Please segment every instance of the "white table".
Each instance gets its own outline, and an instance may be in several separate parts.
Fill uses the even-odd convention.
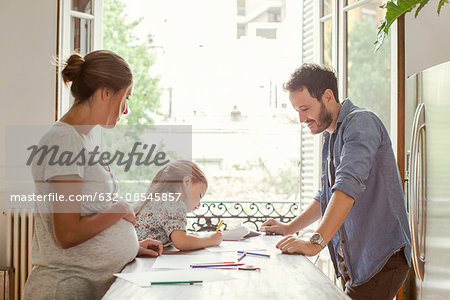
[[[283,254],[274,248],[276,243],[282,236],[261,236],[251,238],[251,242],[259,245],[264,244],[271,253],[271,258],[265,258],[246,256],[242,262],[260,267],[262,271],[224,270],[219,270],[237,279],[232,280],[211,282],[206,282],[200,285],[176,285],[154,286],[142,288],[118,277],[103,298],[105,300],[128,299],[178,299],[187,300],[192,299],[199,300],[240,299],[244,300],[253,299],[312,299],[317,300],[336,299],[350,299],[339,289],[319,270],[305,256]],[[125,267],[122,273],[151,271],[155,258],[137,258]],[[212,253],[204,249],[199,251],[179,252],[170,255],[200,254],[211,255]],[[236,253],[226,252],[214,253],[219,259],[236,255]]]

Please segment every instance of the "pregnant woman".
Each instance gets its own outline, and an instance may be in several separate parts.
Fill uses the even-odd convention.
[[[23,299],[98,299],[102,297],[114,280],[112,273],[120,272],[124,266],[138,255],[159,256],[162,251],[161,243],[151,240],[146,240],[139,243],[134,229],[135,219],[133,212],[126,202],[100,201],[72,201],[80,196],[100,194],[113,195],[118,192],[117,181],[108,165],[83,161],[62,164],[52,163],[51,155],[46,155],[42,161],[35,159],[32,165],[32,172],[36,187],[36,193],[43,195],[54,193],[65,196],[66,201],[56,202],[40,202],[35,205],[35,226],[32,250],[32,260],[34,267],[26,283]],[[61,73],[65,84],[71,83],[71,93],[75,100],[71,108],[40,140],[39,147],[57,147],[58,153],[72,153],[74,157],[81,152],[88,153],[94,149],[93,129],[97,126],[114,127],[122,115],[128,113],[127,101],[132,91],[133,78],[129,65],[121,56],[109,51],[102,50],[89,53],[84,58],[78,54],[71,55]]]

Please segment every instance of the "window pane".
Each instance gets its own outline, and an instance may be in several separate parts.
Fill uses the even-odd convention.
[[[89,14],[92,14],[92,1],[90,0],[72,0],[72,10],[73,10]]]
[[[237,15],[240,16],[245,16],[245,0],[237,0]]]
[[[280,7],[276,7],[269,10],[268,10],[267,14],[268,14],[267,18],[269,22],[281,22],[282,18],[281,8]]]
[[[266,28],[262,28],[260,29],[256,29],[256,36],[257,36],[269,39],[276,39],[277,37],[277,29]]]
[[[332,47],[333,43],[332,24],[332,19],[330,19],[322,23],[322,27],[323,35],[322,39],[323,47],[323,63],[327,66],[332,67]]]
[[[75,51],[79,52],[83,56],[91,51],[91,20],[83,19],[72,17],[71,20],[71,31],[72,35],[71,42],[71,51]]]
[[[320,16],[325,16],[331,14],[332,12],[332,4],[333,0],[323,0],[322,3],[322,15]]]
[[[239,39],[241,37],[246,35],[246,29],[245,25],[239,24],[237,26],[237,38]]]
[[[390,127],[390,65],[391,61],[390,54],[390,43],[389,38],[378,52],[374,53],[374,47],[373,43],[376,37],[377,28],[384,16],[384,12],[377,8],[384,2],[379,0],[374,0],[367,4],[351,10],[347,14],[347,26],[348,30],[347,47],[347,78],[348,96],[356,105],[367,108],[375,112],[381,119],[388,130]]]

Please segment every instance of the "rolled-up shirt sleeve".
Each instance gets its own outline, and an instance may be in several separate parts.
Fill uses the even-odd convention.
[[[316,193],[314,197],[312,198],[314,199],[320,202],[320,201],[322,197],[322,191],[320,188]]]
[[[377,121],[376,116],[372,113],[367,111],[356,114],[349,120],[343,134],[343,146],[340,155],[340,162],[335,171],[335,183],[332,188],[332,191],[339,190],[350,196],[356,201],[361,193],[366,189],[365,182],[369,176],[372,167],[374,163],[376,154],[382,139],[382,131]]]
[[[314,197],[312,198],[314,199],[320,202],[321,202],[323,195],[323,187],[321,184],[322,188],[318,189]],[[326,178],[325,179],[325,174],[322,174],[321,177],[321,183],[323,184],[325,182]]]

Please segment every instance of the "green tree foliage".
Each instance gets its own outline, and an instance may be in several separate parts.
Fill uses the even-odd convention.
[[[368,109],[376,113],[389,131],[390,124],[390,42],[388,38],[385,42],[387,45],[374,54],[371,44],[372,35],[377,31],[374,25],[374,20],[370,20],[359,21],[354,24],[348,36],[348,94],[350,99],[357,105]]]
[[[128,103],[130,111],[128,115],[122,116],[118,124],[127,126],[118,126],[113,130],[107,130],[104,135],[105,148],[111,152],[120,151],[126,154],[130,152],[136,142],[149,144],[148,134],[152,129],[150,125],[155,124],[152,115],[157,114],[160,104],[161,89],[158,87],[159,77],[150,75],[149,69],[154,64],[154,60],[145,41],[139,40],[132,32],[142,22],[142,18],[127,24],[127,16],[124,11],[125,5],[121,0],[103,0],[103,41],[104,49],[110,50],[122,56],[129,64],[133,73],[133,91]],[[144,193],[147,189],[149,183],[159,168],[153,165],[148,167],[144,166],[139,167],[134,164],[128,172],[124,172],[124,166],[118,166],[117,162],[111,166],[119,182],[121,196],[132,195],[131,200],[134,200],[134,193]],[[158,144],[158,151],[163,151],[164,145]]]
[[[154,57],[150,54],[148,45],[144,42],[139,40],[133,33],[133,30],[141,23],[142,19],[128,23],[126,21],[126,15],[124,11],[124,4],[119,0],[103,0],[103,7],[104,11],[103,18],[103,41],[104,49],[113,51],[125,58],[132,68],[134,78],[133,91],[129,102],[130,114],[121,118],[120,125],[150,125],[154,123],[150,113],[157,113],[160,106],[159,99],[161,95],[161,90],[158,86],[159,78],[155,76],[152,77],[149,72],[149,68],[154,64]]]

